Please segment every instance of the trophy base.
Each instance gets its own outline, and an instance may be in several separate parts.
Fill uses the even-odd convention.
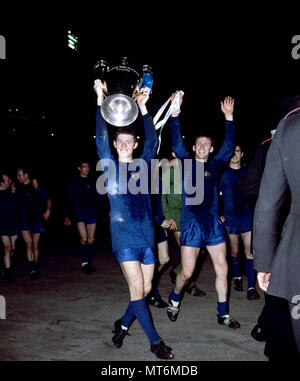
[[[101,107],[101,111],[102,115],[106,122],[107,122],[114,126],[118,127],[122,127],[127,126],[134,122],[138,115],[138,107],[136,103],[133,99],[126,95],[122,94],[114,94],[107,97],[103,102]]]

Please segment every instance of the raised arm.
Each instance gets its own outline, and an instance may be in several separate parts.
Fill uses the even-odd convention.
[[[146,103],[149,98],[150,92],[149,88],[146,87],[141,89],[134,97],[139,107],[142,117],[144,125],[144,146],[143,153],[141,158],[149,162],[155,157],[156,148],[158,143],[158,141],[155,129],[152,118],[148,113]]]
[[[98,78],[94,83],[94,89],[97,95],[97,100],[96,123],[96,145],[98,154],[100,159],[108,158],[113,159],[110,148],[109,139],[107,128],[105,121],[102,116],[101,111],[101,107],[104,97],[104,93],[106,89],[106,84],[101,82]]]
[[[223,102],[221,100],[221,110],[225,116],[226,124],[225,135],[223,143],[220,149],[216,155],[215,154],[214,160],[220,162],[220,164],[226,163],[233,153],[234,147],[234,143],[235,125],[233,119],[234,103],[234,99],[230,97],[226,97]]]
[[[172,142],[172,148],[176,155],[176,157],[180,159],[191,158],[187,151],[186,151],[184,143],[182,139],[180,126],[179,117],[178,118],[179,113],[172,113],[170,121],[170,130]],[[171,102],[173,102],[178,91],[174,92],[171,97]],[[182,103],[182,94],[180,97],[180,106]]]

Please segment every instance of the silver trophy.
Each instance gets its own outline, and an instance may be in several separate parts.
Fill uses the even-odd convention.
[[[135,70],[129,66],[127,57],[123,57],[120,65],[110,68],[109,67],[106,61],[102,60],[96,62],[94,66],[95,78],[107,83],[107,96],[102,103],[101,112],[104,119],[113,126],[122,127],[126,126],[134,122],[138,115],[138,107],[136,103],[133,99],[134,92],[141,87],[152,87],[153,82],[152,75],[152,68],[148,65],[143,65],[143,77]]]

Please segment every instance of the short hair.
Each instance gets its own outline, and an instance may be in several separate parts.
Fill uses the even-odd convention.
[[[27,167],[18,167],[17,171],[18,170],[22,170],[24,174],[28,174],[29,179],[32,180],[33,178],[32,170]]]
[[[128,127],[122,127],[118,128],[114,135],[114,139],[116,142],[118,135],[122,134],[126,134],[131,135],[133,136],[135,143],[137,140],[137,136],[136,132],[134,128],[130,126],[126,126]]]
[[[194,138],[194,142],[193,144],[195,145],[198,138],[203,138],[201,137],[207,138],[211,140],[211,146],[214,146],[215,142],[213,137],[208,134],[204,133],[199,133],[201,134],[196,134],[198,135]]]
[[[90,161],[87,159],[83,158],[77,161],[77,167],[79,167],[84,163],[86,163],[90,165]]]
[[[244,145],[239,142],[236,142],[234,145],[234,150],[238,145],[240,148],[242,153],[243,152],[244,152],[243,146]]]

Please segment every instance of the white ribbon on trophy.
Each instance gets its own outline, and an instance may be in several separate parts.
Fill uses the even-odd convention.
[[[173,112],[178,113],[180,113],[180,96],[184,96],[184,92],[180,90],[176,95],[173,102],[172,102],[163,119],[158,122],[159,119],[163,113],[167,106],[171,100],[171,97],[162,105],[153,119],[153,123],[157,131],[160,127],[160,133],[158,138],[159,142],[157,150],[157,154],[158,154],[160,149],[161,143],[161,136],[162,130],[165,124],[170,116]]]

